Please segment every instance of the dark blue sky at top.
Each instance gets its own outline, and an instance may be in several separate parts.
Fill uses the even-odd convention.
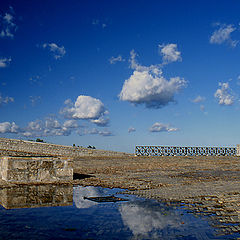
[[[220,106],[214,96],[220,82],[228,82],[236,96],[240,90],[236,80],[240,74],[240,46],[232,47],[226,43],[220,44],[212,44],[208,41],[213,33],[217,28],[216,23],[235,26],[236,30],[230,35],[233,40],[240,40],[239,22],[240,2],[236,1],[69,1],[1,1],[0,12],[2,16],[7,12],[12,12],[17,28],[12,39],[6,38],[0,38],[0,58],[12,58],[9,66],[0,69],[0,92],[2,96],[10,96],[14,98],[13,102],[0,107],[0,122],[14,122],[22,128],[26,127],[30,121],[41,120],[49,116],[54,116],[61,122],[66,120],[58,113],[63,108],[65,99],[71,99],[74,103],[79,95],[91,96],[102,101],[109,113],[110,121],[107,130],[113,132],[112,136],[104,136],[88,134],[81,136],[74,133],[64,136],[41,136],[54,143],[71,144],[78,141],[80,145],[92,144],[102,148],[131,151],[135,144],[176,144],[210,145],[233,144],[238,140],[234,127],[239,117],[238,97],[232,106]],[[187,82],[187,87],[175,96],[176,101],[158,109],[148,109],[141,105],[136,106],[126,101],[120,101],[118,96],[126,79],[129,79],[133,71],[129,66],[130,51],[134,49],[137,54],[137,61],[144,66],[161,63],[162,59],[159,53],[158,45],[172,43],[177,44],[177,48],[181,53],[182,61],[174,62],[163,67],[163,74],[166,79],[177,76],[183,77]],[[66,53],[61,59],[55,59],[50,52],[42,47],[44,43],[55,43],[59,46],[64,46]],[[181,131],[171,132],[166,131],[154,132],[147,131],[156,121],[176,126]],[[190,101],[200,94],[206,99],[204,105],[207,115],[200,111],[199,106]],[[110,64],[108,59],[122,55],[124,61]],[[84,120],[78,120],[79,124],[93,128],[97,127]],[[23,136],[5,132],[0,136],[19,137]],[[134,127],[136,131],[128,134],[128,127]],[[209,138],[205,139],[205,133],[209,133]],[[225,130],[219,135],[219,129]],[[35,99],[33,104],[30,99]]]

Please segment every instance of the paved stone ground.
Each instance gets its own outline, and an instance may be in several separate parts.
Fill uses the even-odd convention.
[[[74,180],[64,184],[74,184],[86,186],[99,186],[113,188],[121,188],[126,190],[125,193],[138,195],[147,198],[151,198],[166,202],[168,204],[175,204],[184,207],[194,214],[204,216],[209,220],[210,224],[214,225],[218,230],[219,234],[225,234],[240,233],[240,157],[207,156],[165,157],[153,157],[116,156],[112,157],[79,157],[74,159]],[[0,188],[13,186],[15,185],[0,180]]]
[[[230,234],[236,232],[240,233],[240,157],[214,156],[200,156],[194,157],[189,156],[185,157],[128,157],[123,159],[122,157],[108,158],[82,158],[75,159],[75,163],[74,172],[79,174],[85,179],[73,181],[79,184],[127,189],[126,193],[135,194],[147,198],[152,198],[169,203],[174,203],[182,206],[197,215],[206,216],[210,223],[216,227],[220,234]]]

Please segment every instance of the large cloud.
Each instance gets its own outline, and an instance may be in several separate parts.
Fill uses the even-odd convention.
[[[210,43],[215,44],[220,44],[227,43],[234,47],[237,45],[238,41],[234,40],[231,39],[231,33],[235,31],[236,29],[233,25],[217,24],[219,27],[219,29],[215,30],[211,36],[210,39]]]
[[[216,99],[217,98],[218,99],[218,103],[221,105],[232,105],[234,102],[234,97],[231,92],[231,90],[229,86],[229,83],[227,82],[225,83],[219,83],[220,88],[218,89],[217,90],[214,95]]]
[[[121,91],[119,95],[120,100],[124,101],[128,101],[135,104],[144,104],[148,108],[160,108],[166,105],[170,102],[174,102],[174,95],[186,86],[186,82],[183,78],[177,77],[170,78],[170,80],[165,79],[162,74],[162,71],[159,65],[152,65],[148,67],[139,65],[135,59],[136,54],[133,50],[131,53],[131,67],[134,71],[130,78],[125,81]]]
[[[172,132],[177,131],[180,129],[172,127],[171,128],[170,124],[165,124],[158,122],[154,123],[150,128],[149,131],[152,132]]]

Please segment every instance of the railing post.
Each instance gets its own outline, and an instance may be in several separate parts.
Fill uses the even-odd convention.
[[[240,144],[237,144],[236,151],[236,156],[240,156]]]

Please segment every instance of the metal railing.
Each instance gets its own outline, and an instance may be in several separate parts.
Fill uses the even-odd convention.
[[[135,151],[135,155],[140,156],[232,156],[236,155],[236,148],[232,147],[183,147],[163,146],[136,146]]]

